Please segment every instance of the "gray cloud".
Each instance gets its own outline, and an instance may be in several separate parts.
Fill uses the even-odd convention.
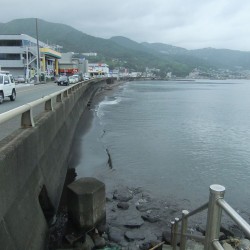
[[[14,0],[5,0],[1,7],[1,22],[6,22],[18,18],[37,17],[47,21],[56,22],[67,24],[90,35],[106,38],[110,38],[111,36],[122,35],[139,42],[160,42],[191,49],[207,47],[224,48],[244,50],[250,50],[250,34],[249,30],[250,12],[250,1],[246,0],[148,0],[108,0],[104,1],[98,0],[76,0],[66,1],[58,0],[50,1],[46,0],[42,1],[26,0],[22,1]]]

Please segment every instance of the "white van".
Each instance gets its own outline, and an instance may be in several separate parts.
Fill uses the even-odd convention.
[[[10,75],[5,73],[0,72],[0,104],[2,104],[5,98],[8,97],[9,97],[11,101],[15,101],[16,97],[16,93],[15,84],[14,78]]]

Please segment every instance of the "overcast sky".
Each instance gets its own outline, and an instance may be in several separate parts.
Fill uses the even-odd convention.
[[[37,17],[46,21],[61,23],[69,25],[90,35],[106,38],[114,36],[124,36],[129,38],[138,42],[159,42],[190,49],[209,47],[234,49],[241,50],[250,51],[250,0],[105,0],[44,0],[40,1],[34,0],[1,0],[1,9],[0,22],[4,23],[18,18]]]

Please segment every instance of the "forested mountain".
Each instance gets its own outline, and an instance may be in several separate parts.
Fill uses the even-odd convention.
[[[233,50],[223,49],[206,48],[202,49],[196,50],[191,50],[189,53],[195,56],[200,58],[209,63],[214,64],[216,67],[232,69],[250,69],[250,52],[239,51]]]
[[[250,52],[246,52],[227,50],[212,49],[212,48],[196,50],[190,50],[165,44],[157,43],[139,43],[124,37],[118,36],[107,39],[100,38],[88,35],[70,26],[62,24],[49,22],[39,19],[38,24],[39,40],[53,44],[57,44],[63,46],[62,52],[67,52],[72,51],[77,53],[90,52],[98,52],[98,58],[87,58],[91,61],[95,60],[108,63],[111,69],[118,66],[125,67],[135,71],[144,71],[146,67],[160,69],[163,75],[170,71],[178,76],[185,76],[195,68],[201,68],[205,69],[218,67],[223,68],[231,68],[229,69],[240,68],[245,69],[250,68]],[[6,23],[0,23],[0,34],[26,34],[36,38],[36,31],[35,18],[28,18],[26,19],[19,19]]]
[[[200,59],[203,63],[207,64],[212,65],[217,68],[231,69],[231,70],[239,68],[246,69],[250,69],[250,52],[241,51],[225,49],[220,49],[208,48],[193,50],[189,50],[165,44],[157,43],[142,43],[149,48],[159,52],[166,55],[178,55],[181,59],[183,55],[184,57]]]

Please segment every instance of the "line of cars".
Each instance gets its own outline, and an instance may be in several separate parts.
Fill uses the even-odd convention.
[[[55,76],[55,78],[54,82],[57,83],[58,86],[66,85],[67,86],[70,84],[74,84],[84,79],[81,79],[80,75],[75,74],[75,75],[70,76],[62,75]],[[89,78],[85,77],[84,80],[89,80]]]

